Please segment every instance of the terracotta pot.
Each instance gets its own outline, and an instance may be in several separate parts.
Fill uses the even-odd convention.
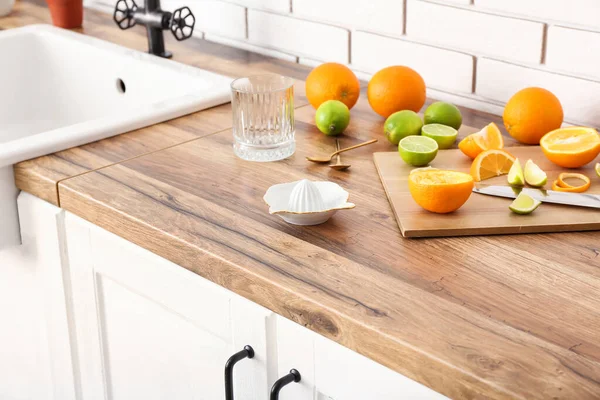
[[[81,27],[83,19],[83,0],[46,0],[51,14],[53,24],[58,27],[69,29]]]

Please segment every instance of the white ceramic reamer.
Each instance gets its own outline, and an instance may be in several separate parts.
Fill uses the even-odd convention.
[[[313,182],[306,179],[298,181],[274,185],[268,189],[264,197],[264,201],[269,205],[269,213],[279,215],[282,219],[291,224],[300,225],[317,225],[325,222],[339,210],[355,208],[355,204],[347,202],[349,193],[336,183],[324,181]]]

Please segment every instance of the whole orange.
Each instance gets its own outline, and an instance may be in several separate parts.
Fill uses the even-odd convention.
[[[307,98],[312,106],[316,109],[324,102],[330,100],[338,100],[345,104],[348,108],[352,108],[357,101],[360,93],[360,84],[358,79],[354,73],[347,67],[341,64],[335,63],[325,63],[314,68],[308,76],[305,83],[306,93]]]
[[[539,144],[541,138],[547,133],[560,127],[563,121],[563,110],[560,102],[556,96],[546,89],[535,87],[530,87],[518,91],[507,103],[504,110],[503,117],[504,124],[509,134],[521,143],[530,144]]]
[[[398,111],[405,110],[411,110],[417,113],[424,104],[426,99],[426,88],[424,80],[417,72],[410,68],[405,66],[391,66],[378,71],[370,80],[367,93],[369,103],[374,111],[385,118]]]

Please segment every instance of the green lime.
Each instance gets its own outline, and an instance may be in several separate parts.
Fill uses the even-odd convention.
[[[517,158],[511,167],[508,174],[507,178],[509,185],[516,186],[523,186],[525,182],[523,170],[519,161]]]
[[[436,157],[439,147],[436,141],[428,137],[420,136],[409,136],[400,140],[398,149],[401,158],[408,164],[418,167],[424,166],[430,163]]]
[[[541,202],[522,192],[521,192],[513,202],[509,205],[509,209],[515,213],[522,215],[529,214],[535,210],[541,203]]]
[[[455,142],[457,137],[458,131],[452,127],[435,123],[437,124],[432,124],[424,125],[421,130],[422,135],[433,139],[437,142],[440,149],[446,149],[451,147]]]
[[[531,186],[536,187],[540,187],[544,186],[547,182],[547,174],[538,166],[531,160],[528,160],[525,165],[524,172],[524,178],[526,183]]]
[[[347,106],[343,103],[337,100],[329,100],[322,103],[318,108],[315,115],[315,119],[318,129],[326,135],[331,136],[335,136],[340,134],[345,130],[349,123],[350,119],[350,112]]]
[[[597,163],[595,166],[595,170],[598,176],[600,177],[600,163]]]
[[[404,138],[411,135],[420,135],[423,123],[419,115],[413,111],[409,110],[405,110],[396,112],[388,117],[384,125],[384,132],[389,141],[398,146],[399,141]]]
[[[424,114],[424,122],[426,125],[436,123],[452,127],[455,129],[459,129],[462,124],[462,116],[460,110],[452,104],[444,102],[435,102],[427,108]]]

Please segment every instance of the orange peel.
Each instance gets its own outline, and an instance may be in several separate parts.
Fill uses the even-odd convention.
[[[563,192],[580,193],[584,192],[588,190],[591,184],[590,178],[583,174],[579,173],[574,173],[562,172],[558,177],[553,183],[552,190]],[[574,186],[566,182],[567,179],[578,179],[584,182],[583,184],[578,186]]]

